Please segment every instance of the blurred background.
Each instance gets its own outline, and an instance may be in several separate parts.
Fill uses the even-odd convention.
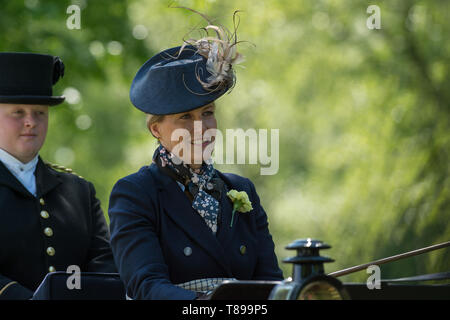
[[[232,30],[234,10],[241,10],[238,40],[246,40],[238,46],[247,59],[236,71],[237,83],[233,91],[217,101],[218,129],[234,128],[279,129],[279,169],[276,175],[260,175],[260,165],[218,165],[217,169],[246,176],[254,182],[268,216],[278,258],[286,278],[291,275],[291,266],[281,263],[282,259],[294,254],[283,248],[295,239],[313,237],[332,245],[332,249],[322,252],[337,261],[324,267],[330,272],[384,257],[450,240],[450,41],[450,2],[443,0],[404,1],[310,0],[286,1],[264,0],[257,1],[229,0],[225,1],[103,0],[0,0],[0,51],[19,51],[45,53],[60,56],[66,65],[66,76],[54,87],[54,93],[66,95],[66,103],[51,109],[49,133],[41,155],[45,160],[67,166],[94,183],[106,217],[109,194],[117,180],[149,163],[157,142],[146,130],[144,115],[132,106],[128,97],[130,84],[139,67],[154,54],[164,49],[182,44],[182,40],[192,28],[206,26],[202,18],[186,10],[169,8],[169,4],[187,6],[200,11]],[[381,266],[381,278],[403,277],[449,270],[450,250],[442,250]],[[366,24],[372,14],[367,12],[368,5],[378,5],[381,13],[381,29],[369,29]],[[80,29],[69,29],[66,22],[73,14],[66,10],[73,3],[81,8]],[[341,278],[345,281],[365,281],[369,275],[363,271]]]

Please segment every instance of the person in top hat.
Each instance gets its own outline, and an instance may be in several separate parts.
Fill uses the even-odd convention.
[[[57,271],[66,271],[69,265],[77,265],[82,271],[105,272],[116,272],[111,250],[109,244],[109,230],[93,185],[89,182],[70,172],[69,168],[60,173],[40,158],[39,152],[45,140],[48,126],[49,107],[61,104],[64,100],[64,96],[53,96],[52,87],[64,74],[64,65],[60,58],[48,55],[29,53],[0,53],[0,254],[0,299],[30,299],[47,273]]]
[[[109,211],[112,249],[117,267],[129,297],[133,299],[191,299],[203,297],[224,280],[282,280],[283,276],[278,264],[271,235],[268,228],[268,218],[262,206],[254,185],[250,180],[239,175],[221,172],[214,167],[210,156],[213,148],[217,123],[215,115],[215,101],[232,87],[235,79],[232,66],[242,58],[235,50],[235,45],[219,38],[214,40],[209,37],[160,52],[147,61],[137,73],[131,85],[130,98],[134,106],[147,114],[147,128],[160,142],[155,152],[151,164],[119,180],[115,185],[110,196]],[[175,137],[171,136],[177,131],[181,133]]]

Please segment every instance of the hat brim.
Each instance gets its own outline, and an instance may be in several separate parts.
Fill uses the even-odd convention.
[[[42,105],[53,106],[58,105],[65,101],[65,97],[63,96],[0,96],[0,103],[11,104],[23,104]]]
[[[164,115],[175,114],[190,111],[206,105],[218,99],[230,89],[235,84],[231,82],[221,86],[217,85],[210,88],[204,88],[203,83],[208,82],[211,75],[206,64],[208,60],[199,54],[197,49],[191,46],[186,46],[184,50],[180,53],[181,46],[171,48],[157,54],[145,62],[143,66],[139,69],[133,80],[130,90],[130,99],[133,105],[140,110],[146,113],[156,115]]]

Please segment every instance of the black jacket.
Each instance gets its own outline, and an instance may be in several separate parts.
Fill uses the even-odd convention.
[[[73,174],[58,172],[48,166],[39,158],[35,173],[36,177],[37,197],[33,196],[25,188],[0,161],[0,299],[25,299],[30,298],[35,290],[48,272],[55,271],[66,271],[68,266],[73,265],[79,266],[82,272],[116,272],[109,243],[109,230],[100,205],[100,201],[96,198],[94,186],[89,182]]]

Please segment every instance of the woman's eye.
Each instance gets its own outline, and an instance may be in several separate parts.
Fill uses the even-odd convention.
[[[211,111],[207,111],[202,114],[205,116],[209,116],[213,114],[215,112]]]
[[[180,119],[189,119],[190,117],[190,115],[188,114],[186,114],[182,116],[181,115]]]

